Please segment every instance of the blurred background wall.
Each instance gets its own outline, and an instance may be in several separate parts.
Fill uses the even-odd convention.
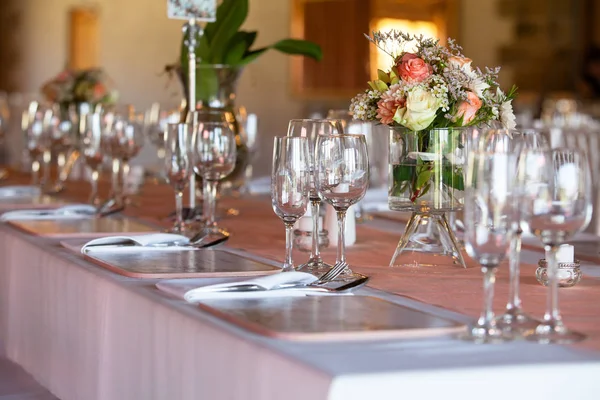
[[[175,61],[178,55],[182,22],[167,19],[165,0],[97,0],[92,2],[69,0],[3,0],[0,4],[0,91],[38,92],[41,84],[65,67],[69,53],[69,10],[74,6],[90,5],[98,9],[98,62],[110,75],[119,90],[121,102],[144,108],[155,102],[176,105],[181,95],[177,81],[169,81],[163,66]],[[594,0],[388,0],[371,0],[371,8],[378,7],[375,13],[393,12],[424,7],[443,7],[453,26],[443,28],[458,38],[466,54],[479,66],[503,65],[501,83],[506,87],[515,82],[523,86],[526,93],[547,90],[575,90],[576,73],[580,68],[586,48],[600,36],[600,27],[593,23],[600,12]],[[291,57],[270,51],[247,67],[240,81],[238,101],[259,118],[260,147],[263,154],[270,154],[271,136],[284,134],[289,119],[347,106],[350,97],[307,97],[292,91],[294,76]],[[257,46],[266,45],[291,35],[295,11],[307,0],[250,0],[250,14],[244,26],[247,30],[259,30]],[[340,56],[351,46],[365,45],[366,40],[358,33],[338,43]],[[271,157],[262,157],[257,167],[259,174],[267,173]],[[549,72],[556,58],[561,66],[554,72],[540,75],[540,71]],[[327,0],[341,3],[366,0]]]

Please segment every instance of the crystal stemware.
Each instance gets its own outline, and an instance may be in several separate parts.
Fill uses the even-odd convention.
[[[369,165],[366,141],[364,135],[355,135],[339,134],[337,135],[320,135],[317,139],[315,151],[316,171],[316,188],[320,197],[332,206],[337,213],[338,225],[338,243],[336,263],[346,262],[345,255],[345,218],[348,208],[362,199],[367,191],[369,179]],[[340,280],[352,279],[353,273],[348,266],[340,276]]]
[[[465,244],[467,254],[480,263],[484,278],[483,290],[484,307],[480,317],[461,338],[480,343],[499,342],[512,339],[509,335],[497,326],[492,306],[493,301],[496,270],[499,265],[506,257],[510,249],[511,234],[515,218],[515,211],[516,205],[512,182],[516,165],[514,156],[507,152],[497,149],[493,152],[485,151],[478,151],[470,152],[464,204]]]
[[[193,133],[191,124],[180,123],[176,124],[169,124],[167,130],[167,134],[165,138],[165,161],[166,175],[167,179],[175,191],[176,215],[176,219],[174,225],[170,230],[171,233],[176,233],[183,234],[187,231],[187,227],[183,217],[183,193],[189,182],[190,177],[192,174],[192,162],[190,148],[191,137]]]
[[[571,343],[580,341],[586,338],[583,334],[569,330],[563,323],[558,304],[558,271],[557,252],[561,244],[565,243],[576,233],[585,229],[589,223],[592,215],[591,194],[591,183],[589,167],[585,154],[572,149],[558,148],[548,152],[532,151],[523,151],[521,157],[521,162],[524,166],[524,174],[518,178],[528,180],[527,190],[524,194],[522,202],[530,229],[543,242],[546,252],[548,283],[548,293],[546,309],[543,320],[526,339],[542,343]]]
[[[537,325],[538,321],[523,311],[521,299],[519,293],[520,265],[520,259],[522,239],[522,234],[529,231],[528,225],[517,208],[514,222],[512,239],[510,246],[509,269],[509,296],[504,314],[498,317],[498,325],[504,329],[509,329],[514,332],[523,333]],[[549,150],[549,146],[542,134],[535,130],[523,130],[489,129],[479,133],[478,137],[472,139],[471,143],[474,147],[474,151],[507,152],[518,156],[515,160],[517,164],[516,175],[521,177],[524,173],[518,163],[520,151],[533,150]],[[516,197],[530,184],[526,179],[519,179],[514,189]]]
[[[311,253],[308,261],[297,268],[304,271],[318,275],[324,273],[332,267],[321,259],[318,239],[320,230],[319,224],[320,218],[320,208],[321,200],[315,186],[315,174],[316,168],[314,151],[317,137],[320,135],[334,135],[342,132],[342,127],[339,120],[298,119],[289,121],[287,137],[304,137],[308,139],[309,153],[310,185],[309,199],[312,222],[312,242]]]
[[[41,164],[44,153],[46,153],[50,146],[48,132],[49,118],[51,115],[50,110],[47,110],[37,102],[31,102],[27,110],[23,114],[23,125],[27,150],[31,161],[32,185],[36,185],[40,184],[40,179],[39,175],[41,168]]]
[[[89,167],[91,174],[91,191],[89,201],[91,205],[100,205],[101,201],[98,192],[98,181],[104,158],[102,121],[102,117],[100,113],[91,112],[85,116],[85,127],[80,144],[80,153],[84,156],[85,164]]]
[[[192,150],[194,171],[203,178],[203,208],[204,226],[201,232],[206,235],[212,235],[219,234],[228,235],[228,232],[218,226],[215,216],[218,183],[234,171],[236,160],[236,146],[235,135],[229,123],[216,117],[208,117],[204,120],[199,120],[192,141]]]
[[[293,243],[292,235],[293,227],[297,220],[303,216],[307,209],[310,187],[310,154],[307,137],[276,137],[274,141],[272,174],[271,181],[272,207],[277,216],[284,222],[286,233],[286,253],[283,268],[284,272],[295,270],[292,257]]]

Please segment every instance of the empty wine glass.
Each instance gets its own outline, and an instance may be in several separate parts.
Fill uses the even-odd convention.
[[[287,137],[304,137],[308,139],[309,157],[310,181],[310,187],[309,198],[311,207],[312,225],[312,244],[311,253],[308,261],[301,265],[297,269],[318,275],[325,273],[331,266],[323,261],[320,255],[319,242],[319,233],[320,209],[321,199],[316,189],[315,183],[316,167],[314,150],[316,144],[316,140],[319,135],[334,135],[342,132],[342,127],[339,120],[298,119],[289,121]]]
[[[525,150],[520,157],[524,172],[518,179],[527,179],[528,184],[522,200],[526,219],[532,232],[543,242],[546,252],[548,283],[548,293],[546,309],[543,320],[526,339],[545,343],[571,343],[580,341],[586,338],[583,334],[569,330],[563,324],[558,305],[558,266],[556,255],[559,247],[576,233],[585,229],[589,223],[592,215],[591,194],[592,187],[588,162],[585,154],[574,150],[561,148],[546,152]]]
[[[499,342],[513,338],[497,327],[492,306],[493,302],[496,269],[509,253],[511,240],[511,235],[514,224],[516,203],[512,185],[516,164],[514,155],[497,147],[494,151],[470,152],[464,204],[465,244],[467,253],[480,264],[484,277],[484,306],[481,316],[473,326],[461,338],[481,343]]]
[[[340,134],[338,135],[320,135],[317,139],[315,150],[316,170],[316,188],[321,198],[334,207],[337,214],[338,222],[338,245],[336,263],[346,262],[345,257],[345,218],[347,209],[362,199],[367,191],[369,179],[369,165],[366,141],[364,135],[352,135]],[[348,266],[339,277],[343,280],[352,279],[353,273]]]
[[[99,205],[101,201],[98,192],[98,180],[104,158],[103,140],[102,117],[99,113],[92,112],[86,115],[85,120],[85,128],[80,143],[80,152],[84,157],[85,162],[91,172],[91,192],[89,202],[93,205]]]
[[[31,102],[28,109],[23,116],[27,148],[31,160],[32,182],[33,185],[43,184],[45,182],[40,182],[39,173],[41,169],[42,161],[48,158],[46,154],[50,148],[50,141],[49,130],[52,114],[52,110],[36,102]]]
[[[286,253],[283,268],[284,273],[295,269],[292,258],[293,242],[292,235],[293,227],[297,220],[303,216],[307,209],[310,187],[310,154],[307,137],[275,137],[274,142],[271,184],[272,206],[275,213],[285,223],[286,237]]]
[[[192,161],[190,151],[190,145],[192,133],[192,124],[179,123],[177,124],[169,124],[167,130],[167,134],[165,138],[165,159],[166,177],[168,181],[175,190],[176,218],[174,225],[169,231],[173,233],[183,234],[187,231],[187,227],[183,217],[183,193],[189,182],[190,177],[193,173],[192,168]]]
[[[236,146],[235,135],[228,122],[221,120],[217,117],[211,117],[204,121],[199,121],[192,140],[193,158],[194,171],[203,178],[203,208],[204,226],[201,232],[205,235],[228,235],[227,231],[218,227],[215,217],[218,182],[233,172],[236,161]]]
[[[524,312],[519,294],[520,260],[522,237],[523,232],[529,230],[527,223],[521,216],[517,207],[510,248],[509,267],[510,278],[509,283],[509,297],[504,314],[498,317],[498,323],[501,328],[521,333],[536,326],[538,321]],[[536,149],[542,151],[549,149],[549,145],[541,133],[535,130],[526,130],[488,129],[480,132],[471,142],[475,151],[499,151],[517,155],[515,161],[517,165],[516,173],[519,177],[524,171],[520,171],[518,155],[523,151]],[[522,186],[526,187],[530,183],[525,179],[517,182],[514,191],[517,197],[522,191]]]

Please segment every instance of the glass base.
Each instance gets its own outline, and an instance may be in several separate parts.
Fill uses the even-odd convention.
[[[456,238],[449,225],[444,213],[423,213],[413,212],[407,224],[405,231],[398,244],[395,252],[390,263],[390,267],[406,267],[437,266],[445,263],[458,265],[466,269],[466,265]]]
[[[479,344],[497,344],[510,341],[514,339],[512,335],[495,326],[486,326],[476,325],[471,327],[465,332],[458,335],[459,339],[472,342]]]
[[[321,259],[309,259],[306,263],[302,264],[295,269],[301,272],[306,272],[319,277],[321,276],[332,268],[332,265],[326,263]]]
[[[543,344],[568,344],[580,342],[587,337],[583,334],[568,329],[559,321],[555,323],[551,323],[545,322],[538,325],[535,329],[532,334],[526,336],[526,340],[537,342]]]
[[[496,323],[499,328],[505,331],[509,331],[520,335],[524,335],[529,333],[535,329],[539,325],[539,321],[524,312],[519,308],[514,308],[509,310],[507,309],[504,314],[496,318]]]

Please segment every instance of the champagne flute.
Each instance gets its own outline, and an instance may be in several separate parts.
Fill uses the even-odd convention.
[[[546,252],[548,283],[548,293],[546,309],[543,319],[532,334],[525,337],[529,340],[545,343],[558,343],[563,344],[581,341],[586,337],[582,334],[570,330],[563,324],[558,305],[558,264],[556,256],[560,245],[566,242],[576,233],[585,229],[591,220],[592,210],[591,181],[588,161],[584,153],[572,149],[558,148],[548,152],[532,151],[525,151],[521,159],[529,183],[523,197],[523,204],[530,229],[543,242]]]
[[[538,321],[524,312],[519,293],[520,265],[520,257],[523,232],[530,230],[518,209],[512,230],[513,234],[510,246],[509,269],[510,276],[509,285],[509,296],[505,311],[498,319],[498,325],[503,329],[507,328],[520,333],[535,327]],[[481,132],[473,138],[472,143],[475,151],[506,152],[517,155],[516,161],[517,165],[516,176],[522,176],[524,172],[519,164],[519,155],[522,151],[531,150],[549,150],[549,145],[541,133],[535,130],[525,130],[489,129]],[[518,180],[515,189],[515,196],[519,195],[530,183],[525,179]]]
[[[93,112],[85,115],[85,128],[82,135],[80,145],[80,151],[83,155],[86,164],[89,168],[91,172],[91,191],[89,200],[90,204],[98,206],[101,202],[98,192],[98,181],[100,172],[104,158],[104,154],[102,132],[102,118],[99,113]]]
[[[283,268],[283,273],[295,270],[292,258],[293,243],[292,234],[293,227],[297,220],[303,216],[307,209],[310,186],[310,154],[307,137],[276,137],[274,141],[272,174],[271,181],[272,205],[274,212],[285,223],[286,237],[286,253]]]
[[[354,135],[341,134],[337,135],[320,135],[317,139],[315,151],[316,169],[316,188],[320,196],[336,210],[338,221],[338,244],[336,264],[346,262],[345,255],[345,218],[347,209],[362,199],[367,191],[369,179],[369,165],[366,141],[364,135]],[[353,272],[347,266],[340,276],[341,280],[353,279]]]
[[[233,172],[236,161],[236,146],[235,135],[228,122],[208,117],[206,121],[198,121],[198,126],[193,135],[192,143],[194,171],[203,177],[203,206],[204,226],[201,232],[204,235],[230,235],[227,231],[219,227],[216,221],[215,214],[218,182]]]
[[[175,191],[176,215],[176,219],[174,225],[168,232],[183,234],[187,231],[187,227],[183,217],[183,193],[189,182],[190,177],[192,174],[192,161],[190,153],[190,141],[192,133],[192,124],[179,123],[177,124],[169,124],[167,130],[167,134],[165,138],[165,157],[166,177],[168,181],[173,187]]]
[[[514,224],[516,203],[511,183],[514,178],[515,161],[514,156],[497,147],[494,152],[486,151],[478,151],[470,152],[464,204],[465,244],[467,254],[480,263],[484,278],[484,308],[480,317],[461,338],[480,343],[491,343],[505,341],[513,338],[497,326],[492,307],[496,269],[506,257],[510,249],[511,235]]]
[[[309,155],[310,183],[310,189],[309,196],[311,209],[312,223],[312,244],[311,253],[308,261],[297,268],[317,275],[323,274],[332,267],[323,261],[320,254],[319,243],[319,235],[320,229],[319,225],[321,200],[315,186],[315,174],[316,168],[314,151],[316,140],[319,135],[332,135],[342,133],[342,127],[339,120],[297,119],[289,121],[287,137],[304,137],[308,139]]]

